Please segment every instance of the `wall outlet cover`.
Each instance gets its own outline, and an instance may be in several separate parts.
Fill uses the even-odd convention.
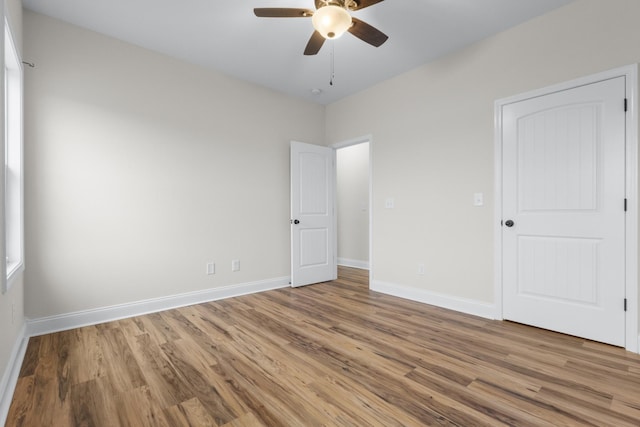
[[[385,201],[385,208],[388,209],[392,209],[395,207],[395,203],[394,198],[387,198]]]
[[[215,274],[215,263],[212,262],[208,262],[206,266],[206,273],[207,275],[211,275]]]
[[[479,207],[484,205],[484,200],[483,193],[479,192],[478,193],[474,193],[474,206],[475,206]]]

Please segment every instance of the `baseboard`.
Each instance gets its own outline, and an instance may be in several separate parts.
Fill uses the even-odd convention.
[[[444,308],[489,319],[495,319],[495,308],[493,304],[447,295],[401,285],[372,280],[370,284],[371,290],[391,295]]]
[[[9,362],[0,382],[0,426],[5,425],[20,371],[27,347],[28,342],[28,338],[26,325],[23,326],[16,339],[12,350]]]
[[[289,286],[290,277],[282,277],[266,280],[246,283],[199,291],[117,305],[42,318],[27,320],[27,336],[35,336],[92,325],[166,310],[233,297],[281,288]]]
[[[337,264],[341,266],[343,266],[361,269],[369,270],[369,263],[368,261],[356,260],[338,257],[337,260]]]

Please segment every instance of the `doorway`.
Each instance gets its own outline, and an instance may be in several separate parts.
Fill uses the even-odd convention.
[[[369,136],[333,145],[336,150],[336,171],[337,233],[337,255],[338,265],[370,270],[370,228],[371,221],[370,194],[371,190],[370,167],[370,158],[371,144]]]

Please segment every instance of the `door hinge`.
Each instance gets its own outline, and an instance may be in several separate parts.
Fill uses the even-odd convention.
[[[624,302],[624,310],[626,313],[627,309],[627,300],[625,297]]]
[[[628,110],[628,100],[626,97],[624,100],[624,111],[627,112]]]
[[[624,210],[626,213],[627,209],[627,203],[628,201],[626,197],[624,200]]]

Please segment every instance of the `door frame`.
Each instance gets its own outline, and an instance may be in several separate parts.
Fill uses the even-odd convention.
[[[625,319],[625,349],[635,353],[640,353],[638,330],[638,137],[638,112],[637,108],[638,78],[638,64],[633,64],[539,89],[497,100],[494,104],[494,183],[495,198],[494,213],[494,286],[495,318],[503,321],[502,232],[502,206],[503,202],[502,185],[502,149],[503,145],[502,130],[502,109],[505,105],[617,77],[625,77],[627,105],[626,126],[626,183],[627,211],[625,221],[625,289],[627,308]]]
[[[331,144],[331,146],[334,150],[334,152],[341,148],[343,148],[368,142],[369,144],[369,166],[368,171],[369,175],[368,182],[369,189],[368,212],[369,228],[368,232],[369,236],[368,246],[369,256],[369,288],[373,274],[373,265],[374,267],[373,258],[373,139],[372,135],[364,135],[355,138]],[[337,190],[336,192],[336,199],[337,197]]]

